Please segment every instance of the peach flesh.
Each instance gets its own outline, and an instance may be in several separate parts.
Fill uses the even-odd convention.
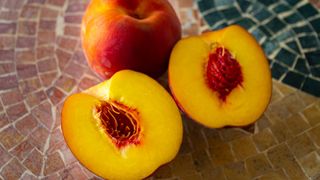
[[[98,116],[98,120],[100,120],[102,127],[107,135],[111,138],[116,147],[120,149],[130,144],[139,144],[140,126],[138,120],[138,111],[131,109],[124,105],[119,103],[110,103],[105,101],[96,107],[96,113]]]
[[[219,96],[219,99],[225,102],[227,97],[231,92],[231,91],[243,82],[243,78],[240,64],[237,61],[227,49],[223,47],[217,47],[214,52],[209,54],[209,60],[207,64],[206,70],[206,74],[207,86],[214,91],[218,92]]]

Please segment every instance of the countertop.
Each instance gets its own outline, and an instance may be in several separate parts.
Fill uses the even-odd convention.
[[[81,91],[101,81],[88,67],[81,48],[79,35],[81,18],[87,2],[83,0],[0,0],[0,141],[0,179],[99,179],[78,162],[65,144],[60,127],[60,112],[64,99],[70,94]],[[241,128],[231,127],[219,129],[208,129],[196,123],[184,116],[184,139],[179,153],[173,161],[157,170],[149,179],[277,179],[320,179],[320,99],[273,79],[273,93],[271,103],[262,117],[255,123],[247,127]],[[209,29],[199,12],[196,2],[192,0],[170,0],[181,20],[183,29],[183,36],[198,34]],[[166,78],[162,77],[158,80],[166,87]],[[312,1],[315,5],[319,7],[319,1]]]

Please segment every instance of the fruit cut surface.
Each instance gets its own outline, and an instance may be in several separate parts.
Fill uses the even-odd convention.
[[[170,88],[175,99],[183,111],[196,121],[206,126],[216,128],[230,125],[233,126],[242,126],[250,124],[259,118],[266,108],[270,100],[272,85],[270,69],[266,58],[262,49],[256,41],[246,30],[239,26],[234,25],[223,29],[206,33],[200,36],[196,36],[183,39],[177,43],[172,52],[169,64],[169,82]]]
[[[141,179],[147,177],[160,166],[172,160],[178,152],[182,139],[182,123],[180,114],[177,106],[166,90],[153,79],[141,73],[128,70],[123,70],[115,74],[112,78],[97,85],[81,93],[75,94],[67,98],[64,104],[62,112],[62,126],[63,134],[68,145],[75,157],[86,167],[93,172],[102,177],[108,179]]]

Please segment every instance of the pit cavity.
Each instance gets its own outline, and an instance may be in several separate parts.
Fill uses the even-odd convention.
[[[105,101],[96,107],[96,112],[101,125],[105,132],[111,139],[117,148],[122,148],[128,145],[133,144],[139,144],[139,137],[141,129],[138,119],[138,113],[137,111],[117,102],[110,103]]]
[[[238,86],[241,86],[243,81],[243,77],[240,64],[238,62],[227,49],[222,46],[216,46],[213,52],[209,54],[209,59],[206,68],[206,76],[207,84],[209,88],[218,93],[218,96],[221,101],[225,102],[227,97],[232,91],[232,90]]]

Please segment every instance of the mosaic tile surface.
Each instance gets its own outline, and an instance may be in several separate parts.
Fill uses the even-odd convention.
[[[319,97],[320,95],[320,35],[320,16],[319,9],[308,1],[294,0],[207,0],[198,0],[198,6],[204,18],[209,25],[211,29],[218,29],[231,24],[238,24],[246,28],[252,33],[262,46],[270,61],[270,66],[272,70],[272,76],[279,81]]]
[[[67,179],[100,179],[85,168],[76,160],[66,145],[63,138],[60,125],[60,113],[63,101],[68,95],[83,90],[102,81],[94,75],[88,67],[80,45],[79,32],[81,16],[86,6],[86,1],[82,0],[0,0],[0,180],[21,179],[25,180],[44,179],[48,180]],[[184,137],[182,146],[178,155],[173,161],[157,170],[149,179],[183,180],[244,179],[320,179],[320,99],[273,80],[273,94],[271,103],[264,115],[253,125],[242,128],[207,129],[184,117]],[[196,1],[190,0],[170,0],[181,20],[183,29],[183,36],[194,35],[210,29],[199,14]],[[167,88],[166,75],[158,80]],[[300,71],[307,71],[306,67],[301,66]],[[304,27],[297,30],[303,31]]]

